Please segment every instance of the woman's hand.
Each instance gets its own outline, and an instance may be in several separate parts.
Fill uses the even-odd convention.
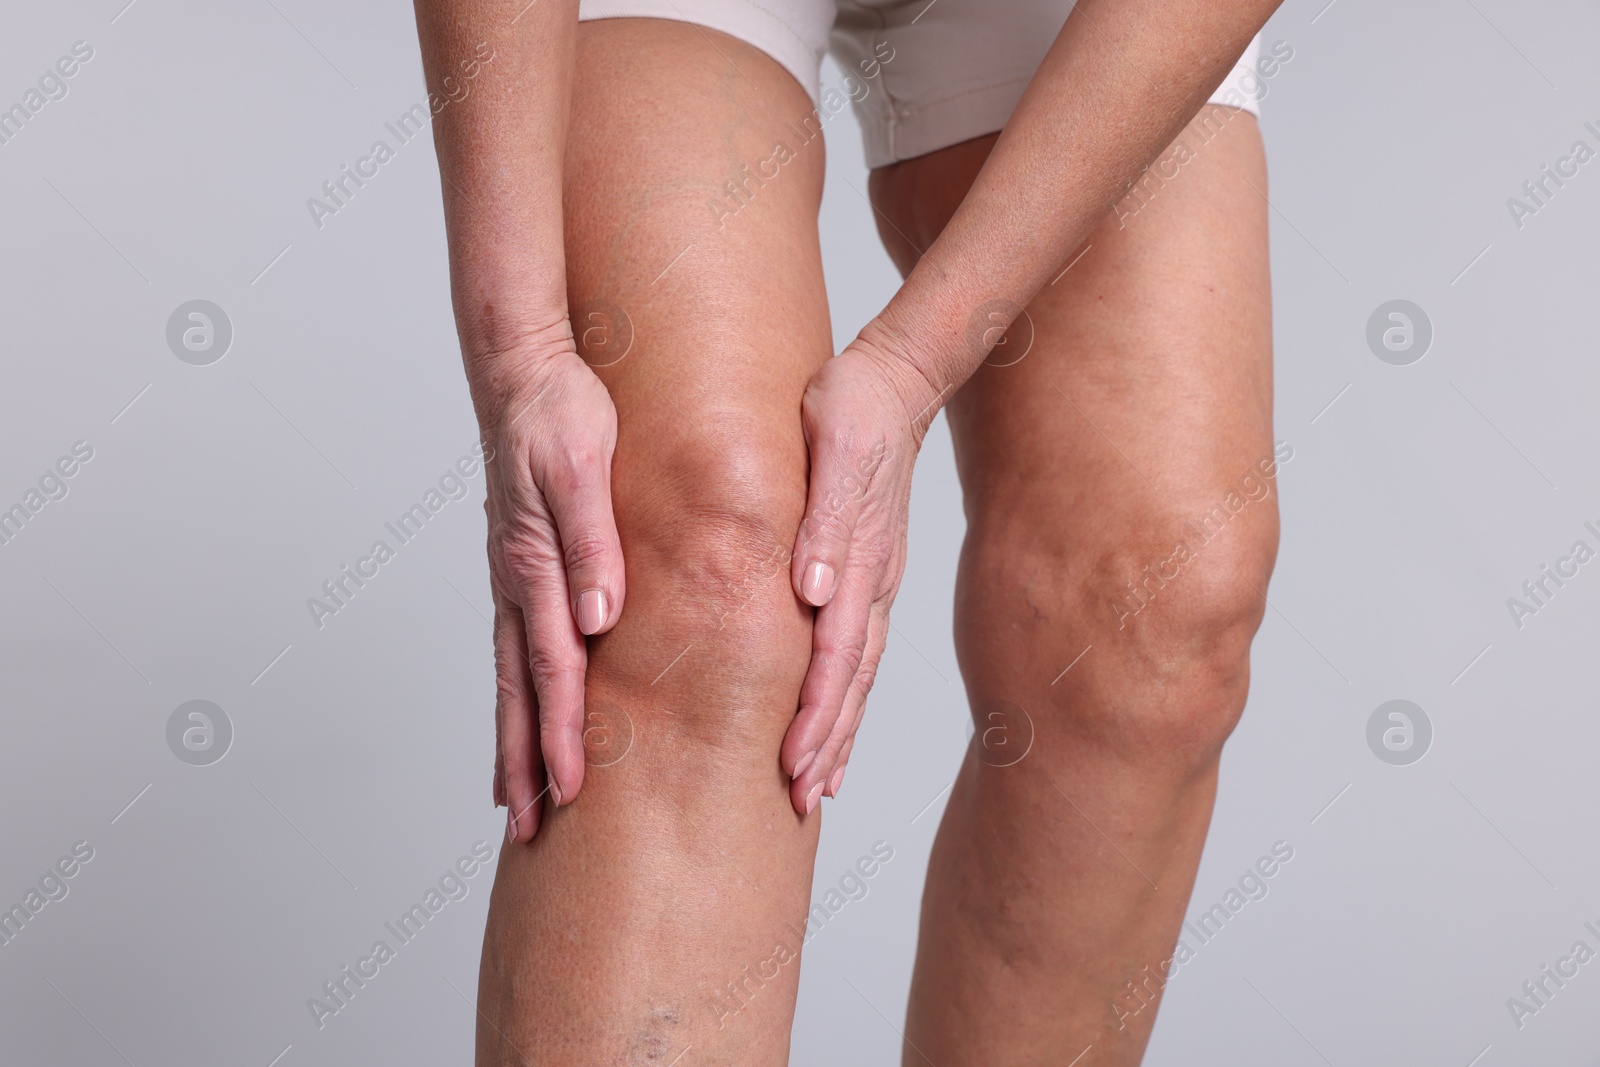
[[[813,634],[813,657],[800,694],[800,707],[780,750],[781,765],[792,776],[791,800],[797,812],[808,815],[824,792],[831,796],[837,792],[886,641],[889,612],[904,572],[912,467],[924,434],[941,398],[908,361],[894,354],[893,347],[868,340],[865,333],[815,374],[802,399],[802,424],[810,455],[808,507],[798,533],[791,562],[793,587],[802,600],[818,607]]]
[[[485,439],[494,461],[486,467],[489,565],[495,605],[495,655],[497,682],[497,755],[494,790],[496,804],[508,805],[508,840],[529,841],[538,830],[546,784],[557,806],[572,801],[581,786],[585,769],[583,736],[586,636],[610,630],[619,616],[625,592],[623,559],[612,511],[610,472],[617,435],[617,418],[608,391],[577,353],[565,321],[553,342],[476,363],[493,367],[493,387],[476,380],[474,392]]]

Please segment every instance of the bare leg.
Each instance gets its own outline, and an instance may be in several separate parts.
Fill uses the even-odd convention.
[[[1147,202],[1128,202],[1089,238],[1090,251],[1027,309],[1036,335],[1020,363],[980,368],[948,409],[969,521],[957,589],[956,646],[979,731],[957,780],[931,857],[908,1017],[905,1065],[1066,1065],[1088,1048],[1081,1067],[1140,1062],[1212,813],[1219,752],[1246,700],[1249,643],[1260,620],[1279,533],[1272,479],[1259,464],[1273,458],[1266,206],[1264,156],[1254,118],[1219,108],[1225,123],[1211,137],[1194,124],[1180,137],[1195,154]],[[994,142],[987,137],[874,173],[873,196],[890,218],[884,238],[905,270],[946,222]],[[1028,339],[1021,322],[990,362],[1015,360]],[[1032,731],[1032,750],[1013,767],[1006,764]]]
[[[812,109],[803,89],[769,58],[732,38],[677,22],[619,18],[581,26],[566,199],[570,300],[580,348],[610,388],[620,416],[613,496],[628,572],[629,600],[615,631],[592,641],[587,691],[591,767],[576,803],[550,813],[531,845],[507,847],[495,882],[480,974],[479,1065],[669,1065],[691,1048],[681,1065],[780,1065],[786,1062],[819,818],[797,818],[777,756],[810,655],[810,612],[790,591],[787,558],[805,503],[806,454],[798,417],[800,395],[831,347],[816,225],[823,170],[822,140],[798,140]],[[772,179],[748,178],[781,142],[793,152]]]

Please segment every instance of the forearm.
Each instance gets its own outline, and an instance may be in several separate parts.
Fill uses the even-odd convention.
[[[907,363],[916,402],[929,404],[925,419],[980,365],[1005,324],[1060,270],[1068,255],[1087,238],[1131,180],[1166,148],[1219,84],[1280,0],[1233,0],[1229,3],[1195,4],[1172,0],[1079,0],[961,206],[864,337]]]
[[[469,383],[480,410],[515,390],[527,361],[570,340],[566,301],[562,208],[564,158],[575,58],[577,1],[565,0],[415,0],[426,78],[433,91],[463,76],[463,63],[480,62],[469,92],[436,111],[434,128],[449,245],[453,302]]]

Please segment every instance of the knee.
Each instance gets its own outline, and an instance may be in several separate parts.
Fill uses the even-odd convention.
[[[965,667],[990,675],[994,684],[1007,688],[1020,670],[1032,673],[1026,688],[1045,694],[1038,704],[1041,734],[1058,730],[1073,744],[1092,743],[1129,760],[1193,768],[1214,759],[1237,722],[1248,688],[1248,652],[1266,607],[1264,596],[1276,554],[1278,518],[1270,500],[1211,536],[1183,518],[1141,524],[1169,536],[1122,538],[1091,551],[969,545],[969,566],[982,585],[963,580],[963,587],[984,591],[965,594],[956,640]],[[1030,630],[1044,640],[1021,640]],[[1081,653],[1068,672],[1057,674]]]
[[[1250,643],[1265,613],[1265,593],[1276,552],[1276,518],[1269,529],[1236,528],[1210,536],[1193,524],[1185,523],[1182,536],[1164,549],[1110,548],[1096,558],[1079,591],[1083,608],[1096,616],[1090,628],[1099,630],[1109,651],[1119,658],[1142,666],[1155,677],[1174,683],[1195,674],[1220,682],[1243,671]]]
[[[772,757],[771,734],[793,715],[810,648],[810,612],[791,591],[788,565],[805,495],[803,455],[791,456],[760,435],[726,430],[678,434],[631,453],[620,444],[614,470],[615,507],[627,570],[628,596],[616,630],[594,643],[595,669],[608,690],[630,701],[680,741],[720,747],[762,737]]]
[[[747,418],[713,416],[682,419],[681,428],[628,448],[620,442],[614,467],[615,509],[625,552],[637,559],[652,585],[668,584],[682,600],[699,602],[706,616],[726,630],[729,620],[750,610],[775,607],[781,600],[771,595],[772,580],[784,577],[804,504],[806,489],[803,444]]]

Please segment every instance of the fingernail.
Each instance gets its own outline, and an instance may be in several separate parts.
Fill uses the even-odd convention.
[[[577,599],[577,618],[580,631],[586,635],[592,635],[598,632],[606,621],[606,597],[604,591],[599,589],[590,589],[582,592]]]
[[[549,790],[555,806],[557,807],[561,806],[562,796],[560,789],[556,782],[552,779],[550,783]]]
[[[834,569],[828,564],[821,561],[813,561],[807,566],[802,583],[802,597],[811,605],[820,607],[828,603],[833,593],[835,578]]]
[[[797,779],[811,763],[814,759],[817,753],[814,749],[804,754],[796,761],[793,771],[791,775],[791,779]]]
[[[831,777],[828,784],[827,794],[831,797],[836,797],[844,775],[845,767],[841,765],[834,773]]]
[[[823,783],[817,783],[812,789],[808,795],[806,803],[806,814],[809,816],[816,809],[823,786]]]
[[[516,838],[516,821],[514,812],[508,811],[507,822],[507,838],[509,842],[515,842]]]

